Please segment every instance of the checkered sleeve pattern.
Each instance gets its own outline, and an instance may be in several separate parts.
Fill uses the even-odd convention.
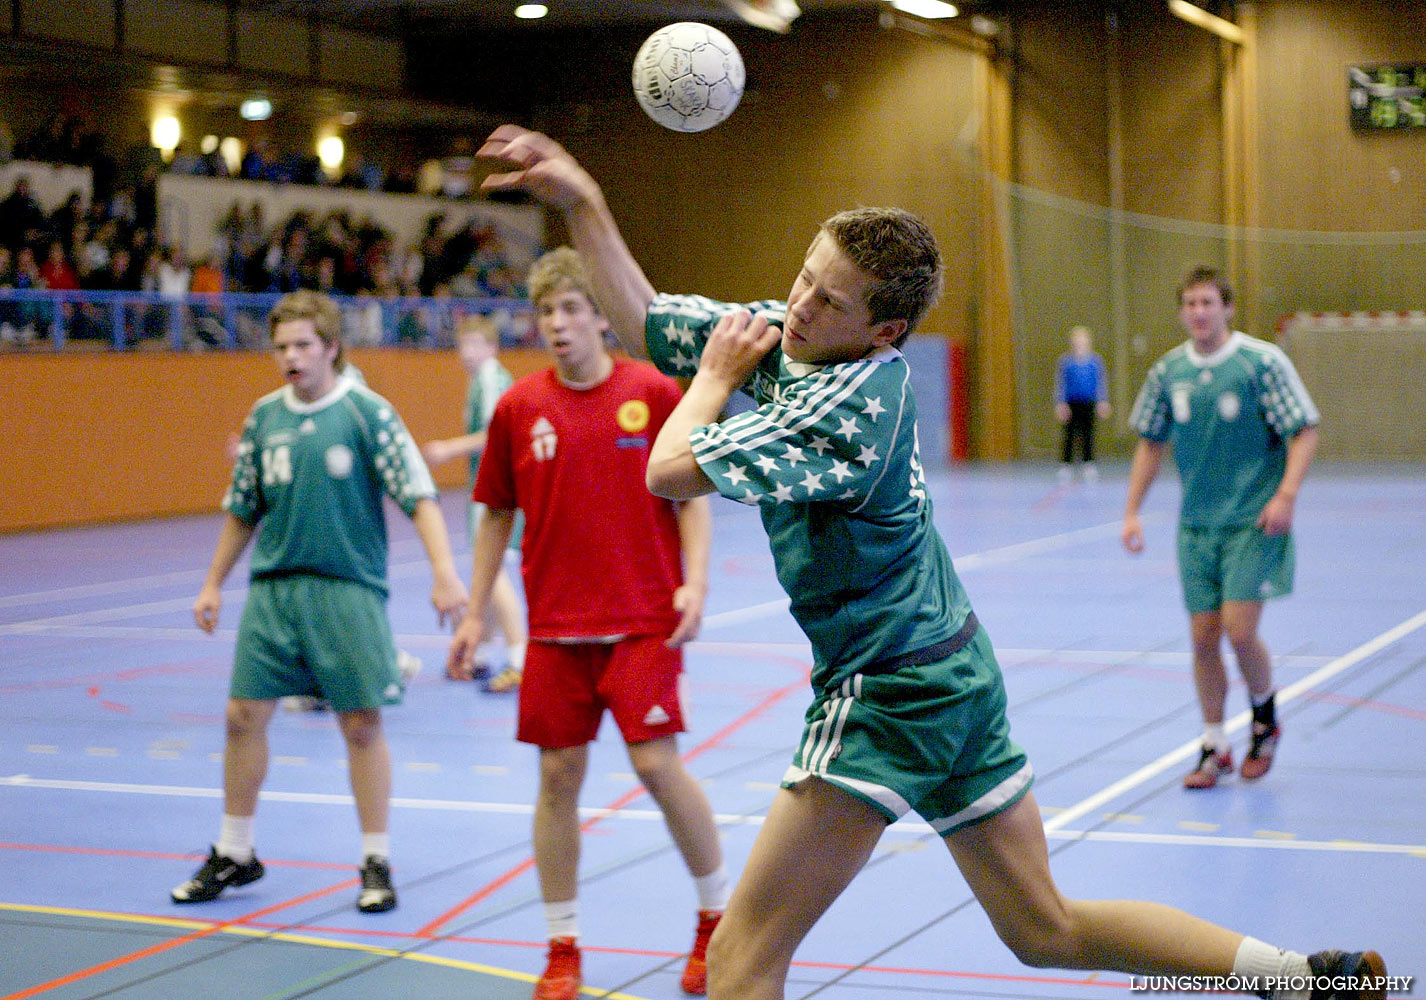
[[[1263,352],[1259,376],[1262,389],[1260,399],[1266,421],[1275,433],[1284,440],[1292,438],[1304,429],[1319,424],[1320,418],[1313,402],[1290,359],[1278,348],[1274,346]]]
[[[222,500],[221,508],[248,524],[255,524],[261,517],[265,509],[259,479],[257,436],[257,421],[254,413],[250,413],[244,422],[229,486]]]
[[[1170,437],[1172,426],[1170,401],[1164,385],[1165,367],[1161,360],[1151,368],[1132,407],[1128,422],[1129,428],[1142,437],[1151,441],[1164,442]]]

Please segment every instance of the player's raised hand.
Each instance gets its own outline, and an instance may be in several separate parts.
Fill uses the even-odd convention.
[[[550,205],[565,208],[600,195],[598,185],[573,156],[554,140],[543,134],[508,124],[496,128],[477,152],[479,157],[501,160],[513,165],[516,169],[489,175],[481,184],[484,190],[521,190]]]
[[[736,389],[745,384],[759,362],[781,339],[781,329],[769,325],[766,316],[754,316],[746,310],[737,310],[722,316],[709,336],[699,362],[699,377],[712,378],[728,389]]]

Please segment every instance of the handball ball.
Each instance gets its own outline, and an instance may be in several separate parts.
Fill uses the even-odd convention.
[[[634,92],[643,110],[658,124],[678,132],[699,132],[718,125],[734,111],[743,92],[745,73],[740,54],[730,39],[719,30],[700,23],[680,22],[658,29],[643,43],[634,60],[632,78]]]

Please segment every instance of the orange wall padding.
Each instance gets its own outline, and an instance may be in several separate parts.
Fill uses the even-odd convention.
[[[257,398],[283,384],[269,355],[256,353],[94,353],[0,354],[0,533],[102,522],[217,511],[231,471],[224,446]],[[467,379],[454,351],[371,349],[349,352],[373,389],[393,402],[417,442],[462,434],[461,413]],[[548,355],[538,350],[513,349],[501,352],[501,361],[518,377],[549,365]],[[453,462],[432,471],[442,488],[464,484],[465,463]]]

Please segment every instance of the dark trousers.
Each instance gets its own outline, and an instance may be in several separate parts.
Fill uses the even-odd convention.
[[[1075,440],[1079,439],[1081,459],[1087,463],[1093,461],[1094,433],[1096,414],[1096,402],[1069,402],[1070,418],[1064,425],[1064,431],[1062,449],[1062,462],[1066,464],[1072,462]]]

